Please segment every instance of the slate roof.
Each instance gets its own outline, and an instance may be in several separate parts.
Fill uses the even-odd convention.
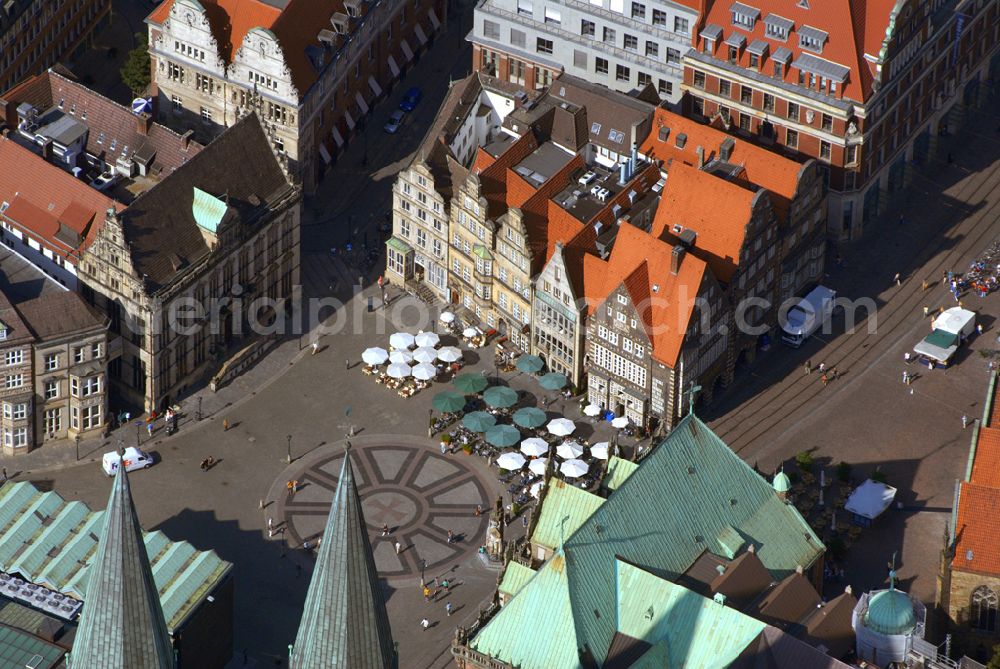
[[[721,539],[734,534],[756,547],[757,555],[774,578],[784,578],[801,565],[807,569],[823,554],[824,546],[794,508],[780,501],[769,485],[724,444],[698,417],[690,414],[648,455],[634,474],[564,543],[564,547],[468,642],[472,648],[525,669],[579,667],[578,649],[586,649],[598,663],[608,655],[620,618],[614,564],[621,559],[670,582],[677,579],[706,550],[726,556],[731,548]]]
[[[37,338],[43,341],[79,332],[105,327],[108,319],[94,307],[88,304],[78,293],[71,291],[61,291],[49,294],[45,294],[18,304],[16,308]]]
[[[8,102],[6,122],[13,127],[17,125],[16,106],[28,102],[41,112],[61,105],[64,113],[74,110],[72,117],[79,120],[89,128],[86,148],[92,155],[101,156],[111,165],[124,152],[156,155],[151,171],[165,176],[177,168],[203,148],[199,143],[183,139],[181,135],[153,121],[145,134],[140,133],[138,119],[131,110],[101,95],[55,69],[50,69],[26,80],[4,94],[3,99]]]
[[[80,619],[71,654],[71,669],[171,669],[174,665],[174,653],[136,512],[132,501],[126,468],[120,466],[115,477],[104,518],[103,527],[87,584],[87,597]]]
[[[775,627],[767,626],[728,669],[795,669],[807,667],[811,669],[848,669],[852,666],[837,659]]]
[[[164,180],[132,202],[122,216],[126,240],[130,243],[132,259],[137,271],[146,278],[148,287],[153,290],[169,284],[178,272],[209,253],[209,248],[195,218],[193,207],[196,188],[228,201],[229,208],[244,221],[265,210],[294,189],[283,171],[255,114],[249,114],[224,132],[208,146]],[[172,261],[172,257],[180,260],[179,264]]]
[[[367,529],[348,451],[345,457],[322,538],[305,605],[289,664],[290,669],[390,669],[396,666],[395,651],[379,578],[375,565]]]

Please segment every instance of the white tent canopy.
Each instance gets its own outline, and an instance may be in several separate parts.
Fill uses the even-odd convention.
[[[614,428],[621,429],[628,427],[629,423],[629,419],[624,416],[613,418],[612,425]]]
[[[579,457],[583,452],[583,447],[578,443],[574,441],[567,441],[557,446],[557,455],[562,458],[567,460]]]
[[[408,350],[394,350],[389,356],[390,363],[397,364],[410,364],[413,360],[413,356]]]
[[[372,347],[365,350],[362,355],[362,360],[369,365],[380,365],[385,363],[389,359],[389,354],[385,349],[378,347]]]
[[[560,466],[560,472],[568,478],[576,478],[585,475],[589,469],[589,465],[584,461],[577,459],[573,459],[563,462]]]
[[[416,349],[413,354],[413,359],[421,363],[433,363],[437,358],[438,353],[434,348],[427,346],[423,346],[423,347]]]
[[[411,367],[408,365],[400,363],[389,364],[386,372],[389,377],[400,379],[411,376]]]
[[[567,436],[575,431],[575,424],[571,420],[564,418],[557,418],[550,421],[547,426],[548,433],[558,436]]]
[[[601,407],[595,404],[589,404],[583,410],[585,415],[591,417],[595,417],[599,415],[602,411]]]
[[[523,454],[530,456],[540,456],[545,454],[548,452],[549,448],[548,444],[542,439],[535,437],[524,439],[521,443],[520,449]]]
[[[446,346],[437,351],[437,358],[444,362],[456,362],[462,359],[463,355],[459,348],[452,346]]]
[[[591,456],[597,459],[603,460],[607,460],[609,455],[609,442],[599,442],[591,446],[590,449]]]
[[[434,347],[440,342],[440,338],[436,333],[430,332],[421,332],[416,335],[415,340],[416,345],[420,347]]]
[[[512,471],[521,469],[524,465],[526,461],[523,455],[515,451],[502,453],[496,460],[498,466],[503,469]]]
[[[398,349],[406,349],[414,346],[414,335],[404,332],[398,332],[391,335],[389,342],[391,347]]]
[[[891,504],[897,492],[896,488],[868,479],[852,492],[845,505],[847,511],[872,520],[882,514]]]
[[[439,318],[441,322],[446,323],[444,324],[449,324],[455,321],[455,316],[452,312],[446,311],[441,313]]]
[[[531,473],[541,476],[545,474],[546,466],[547,468],[548,458],[537,458],[529,462],[529,469]]]
[[[413,367],[412,374],[416,379],[420,380],[429,381],[435,378],[437,374],[437,370],[434,365],[426,363],[422,363]]]

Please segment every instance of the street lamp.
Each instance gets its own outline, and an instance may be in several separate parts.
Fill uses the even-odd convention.
[[[202,411],[202,402],[203,398],[200,396],[198,398],[197,421],[201,421],[203,416]]]
[[[79,447],[81,439],[80,435],[76,435],[74,439],[75,443],[76,451],[76,461],[79,461],[80,457],[79,452]]]
[[[421,559],[421,586],[423,587],[425,584],[425,577],[426,559]]]
[[[140,425],[140,421],[135,421],[136,433],[136,441],[137,449],[141,444]]]
[[[429,411],[428,437],[429,438],[433,437],[433,408],[430,408]]]
[[[286,435],[287,445],[286,458],[287,464],[291,464],[292,460],[291,449],[291,441],[292,437],[290,434]]]

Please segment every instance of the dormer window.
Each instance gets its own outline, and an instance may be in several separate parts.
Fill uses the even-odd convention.
[[[769,38],[782,41],[786,41],[790,32],[794,26],[794,22],[790,20],[774,14],[770,14],[764,19],[765,27],[765,35]]]
[[[730,7],[730,11],[732,15],[732,21],[734,25],[739,26],[748,30],[753,30],[757,19],[760,17],[760,10],[737,2]]]
[[[703,47],[704,53],[710,55],[714,54],[715,46],[721,38],[723,31],[721,27],[715,24],[709,24],[699,33],[703,40]]]
[[[822,53],[825,44],[828,38],[828,34],[824,31],[807,26],[803,26],[798,30],[799,42],[799,46],[804,49],[817,53]]]

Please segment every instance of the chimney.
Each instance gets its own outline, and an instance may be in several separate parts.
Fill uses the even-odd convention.
[[[795,572],[800,575],[804,575],[804,569],[802,565],[797,565],[795,569]]]
[[[672,275],[677,275],[679,271],[685,253],[685,249],[681,246],[675,246],[672,251],[670,271]]]
[[[193,130],[188,130],[181,135],[182,144],[182,148],[186,150],[189,148],[190,143],[193,136],[194,132]]]
[[[152,124],[152,115],[147,112],[140,112],[136,117],[137,124],[136,129],[139,134],[143,136],[147,136]]]
[[[47,139],[41,146],[41,153],[42,157],[46,160],[50,160],[52,156],[53,147],[53,143],[51,139]]]
[[[730,137],[722,141],[720,148],[720,159],[723,161],[729,161],[735,144],[734,139]]]
[[[620,163],[620,168],[619,185],[623,186],[627,183],[628,177],[627,173],[628,169],[628,161]]]
[[[16,125],[17,121],[15,106],[13,105],[5,99],[0,98],[0,122],[4,122],[9,124]],[[7,117],[9,113],[12,118]]]
[[[705,158],[705,152],[703,147],[699,145],[696,149],[696,154],[698,159],[698,163],[697,165],[699,169],[704,168]]]

